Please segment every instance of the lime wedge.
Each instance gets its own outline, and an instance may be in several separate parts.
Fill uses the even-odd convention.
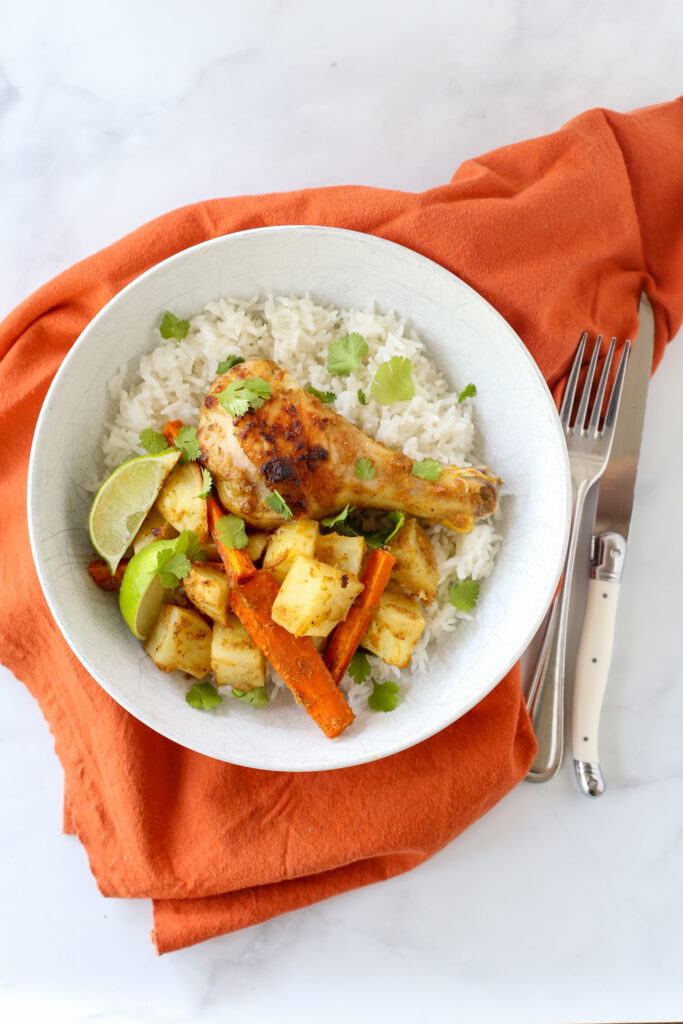
[[[112,472],[99,489],[93,501],[89,516],[90,539],[96,551],[107,563],[112,574],[132,541],[167,477],[178,461],[180,453],[176,448],[159,454],[142,456],[125,462]]]
[[[137,638],[143,640],[148,637],[157,618],[166,592],[156,572],[158,553],[175,549],[176,539],[156,541],[146,546],[133,556],[126,567],[119,593],[120,610],[126,623]]]

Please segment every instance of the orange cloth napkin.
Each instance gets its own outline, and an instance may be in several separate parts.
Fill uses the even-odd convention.
[[[28,454],[39,408],[56,369],[83,328],[110,298],[145,269],[179,250],[218,235],[268,224],[327,224],[377,234],[419,251],[459,275],[492,303],[522,336],[552,388],[559,388],[583,329],[634,336],[638,293],[644,288],[655,304],[657,362],[683,317],[683,101],[621,115],[598,109],[578,117],[555,134],[502,149],[462,165],[450,183],[418,195],[352,186],[205,202],[169,213],[60,275],[31,296],[0,325],[0,421],[5,439],[0,494],[7,553],[0,567],[0,646],[3,660],[36,696],[50,725],[66,779],[65,825],[82,839],[101,892],[110,896],[153,897],[156,947],[164,953],[415,867],[451,840],[523,779],[536,749],[521,696],[517,669],[463,719],[417,747],[379,762],[340,771],[307,775],[262,772],[223,764],[180,747],[145,727],[115,704],[86,673],[63,640],[46,607],[28,551],[25,499]]]

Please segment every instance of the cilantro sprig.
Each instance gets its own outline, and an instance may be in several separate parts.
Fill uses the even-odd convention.
[[[196,709],[207,711],[211,710],[222,703],[223,698],[209,682],[203,682],[201,683],[195,683],[186,694],[185,701],[192,707]]]
[[[222,392],[216,394],[216,398],[229,415],[240,417],[244,415],[251,409],[255,410],[262,407],[271,394],[271,389],[269,384],[261,378],[255,377],[243,380],[231,381]]]
[[[184,426],[179,429],[175,442],[175,447],[179,449],[181,453],[181,460],[182,464],[186,464],[199,458],[200,454],[200,448],[197,436],[196,428],[192,426]]]
[[[158,552],[157,559],[156,572],[163,587],[170,590],[175,589],[183,578],[190,572],[191,564],[187,556],[173,549]]]
[[[458,397],[458,403],[462,404],[467,398],[474,397],[477,393],[476,387],[473,383],[469,383],[463,388]]]
[[[366,653],[362,649],[358,648],[353,655],[347,671],[355,683],[359,685],[363,683],[371,674],[372,670],[371,665]]]
[[[201,467],[202,483],[202,490],[195,496],[202,499],[207,499],[211,492],[213,486],[213,482],[211,474],[205,467]]]
[[[387,515],[391,525],[365,535],[366,544],[373,548],[380,548],[387,544],[398,532],[405,525],[405,515],[402,511],[394,510]]]
[[[269,697],[265,687],[257,687],[250,690],[241,690],[233,688],[232,691],[233,696],[240,699],[254,707],[259,708],[266,706],[269,702]]]
[[[355,464],[355,476],[362,480],[370,480],[374,478],[376,474],[376,468],[373,463],[369,458],[359,458]]]
[[[248,539],[244,521],[238,516],[231,514],[226,514],[218,519],[215,526],[216,533],[221,544],[227,549],[233,550],[247,547],[248,543]]]
[[[430,458],[420,461],[413,462],[411,471],[413,476],[424,479],[428,481],[434,482],[438,481],[442,474],[443,468],[439,462]]]
[[[166,311],[163,315],[159,328],[162,338],[167,339],[174,339],[179,341],[185,338],[189,330],[190,324],[189,320],[184,319],[180,319],[170,311]]]
[[[365,406],[368,402],[367,398],[362,388],[358,388],[357,397],[360,404]]]
[[[364,529],[363,524],[356,514],[356,509],[348,503],[340,512],[332,516],[325,517],[320,520],[320,526],[326,530],[333,530],[338,533],[347,536],[363,536],[369,547],[379,548],[388,543],[405,524],[405,514],[401,511],[395,510],[388,513],[388,525],[372,531]]]
[[[287,520],[293,517],[291,510],[277,490],[274,490],[273,494],[269,495],[265,500],[270,509],[279,513]]]
[[[377,369],[371,388],[372,395],[381,405],[388,405],[401,401],[405,401],[413,398],[415,394],[415,388],[412,376],[412,364],[409,359],[399,356],[395,356],[387,362],[382,363]]]
[[[334,376],[347,376],[359,368],[363,359],[367,355],[369,348],[367,343],[363,336],[358,333],[354,332],[347,336],[336,340],[329,347],[327,357],[327,368],[329,373]]]
[[[389,712],[394,710],[398,705],[400,692],[398,683],[392,681],[388,681],[384,683],[378,683],[373,677],[373,692],[368,698],[368,705],[373,711]]]
[[[226,373],[234,366],[244,362],[244,357],[232,354],[218,364],[216,372],[217,375],[222,375]]]
[[[175,589],[190,571],[191,567],[191,559],[198,561],[204,561],[207,553],[200,549],[199,539],[194,531],[188,530],[182,532],[175,540],[173,546],[158,553],[155,572],[158,576],[163,587],[170,590]]]
[[[158,454],[169,449],[169,446],[164,434],[152,429],[145,429],[139,434],[139,439],[142,446],[149,454]]]
[[[349,516],[356,510],[348,503],[340,512],[335,515],[325,517],[320,520],[320,525],[327,528],[336,527],[348,520]]]
[[[453,607],[460,611],[467,612],[471,612],[475,607],[478,599],[480,583],[471,579],[461,581],[457,577],[449,583],[448,594],[449,601]]]
[[[331,391],[321,391],[317,389],[310,383],[306,386],[306,390],[316,397],[324,404],[332,404],[336,399],[336,394]]]

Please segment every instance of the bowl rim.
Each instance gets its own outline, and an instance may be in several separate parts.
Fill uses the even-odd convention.
[[[431,272],[457,282],[484,303],[514,339],[519,354],[524,358],[544,393],[554,426],[562,463],[562,481],[565,492],[565,513],[561,531],[562,543],[558,544],[556,561],[528,633],[518,641],[515,650],[484,690],[436,727],[427,727],[407,742],[398,742],[382,754],[346,758],[342,764],[330,764],[322,760],[301,767],[261,765],[245,759],[232,760],[199,750],[202,755],[258,770],[293,772],[329,771],[383,759],[413,747],[439,733],[465,715],[491,692],[521,658],[541,626],[555,593],[564,566],[571,523],[572,496],[570,467],[561,423],[552,395],[538,366],[520,337],[498,310],[473,287],[442,265],[407,246],[366,232],[322,225],[294,224],[267,226],[222,234],[180,250],[143,271],[109,299],[81,331],[58,368],[43,401],[34,431],[29,458],[27,482],[27,518],[31,553],[43,594],[55,622],[70,649],[86,670],[113,700],[142,723],[182,746],[188,747],[186,739],[173,734],[173,728],[160,728],[160,723],[135,707],[134,703],[114,693],[105,679],[79,650],[60,614],[56,600],[40,560],[35,521],[36,494],[35,467],[52,401],[64,378],[101,320],[107,315],[112,304],[117,303],[144,280],[163,272],[169,265],[191,257],[194,252],[220,246],[226,239],[254,235],[271,235],[287,233],[361,237],[382,248],[401,251],[429,265]]]

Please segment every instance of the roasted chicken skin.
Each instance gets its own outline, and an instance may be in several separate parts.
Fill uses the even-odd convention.
[[[316,519],[335,513],[348,504],[360,508],[387,510],[398,509],[415,516],[442,523],[459,532],[470,532],[477,520],[489,516],[496,507],[500,480],[479,469],[445,466],[437,483],[412,476],[412,459],[373,440],[302,387],[287,372],[269,359],[251,358],[216,378],[200,410],[198,435],[203,461],[211,472],[224,507],[254,527],[273,528],[283,523],[283,516],[269,507],[265,500],[277,490],[296,517]],[[215,397],[229,382],[258,377],[268,382],[272,396],[260,407],[235,418],[229,415]],[[370,458],[377,472],[372,480],[360,480],[354,473],[358,458]]]

